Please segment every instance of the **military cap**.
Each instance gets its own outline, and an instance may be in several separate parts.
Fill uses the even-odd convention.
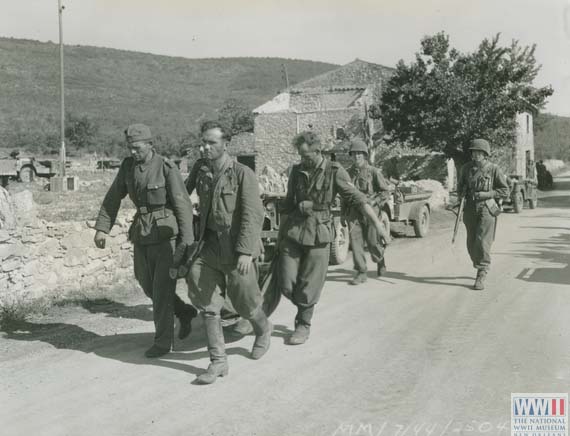
[[[131,143],[139,141],[147,141],[152,140],[151,132],[149,127],[143,124],[132,124],[125,130],[125,134],[127,142]]]
[[[469,149],[470,151],[475,150],[479,150],[485,152],[489,157],[490,155],[490,145],[488,141],[484,139],[479,138],[477,139],[472,140]]]
[[[363,153],[369,154],[368,148],[366,144],[362,139],[358,138],[355,138],[350,141],[350,146],[349,153],[356,152],[365,152]]]

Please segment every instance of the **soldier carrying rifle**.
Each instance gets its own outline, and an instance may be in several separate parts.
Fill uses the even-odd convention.
[[[385,254],[386,239],[389,239],[389,235],[385,233],[379,235],[374,227],[365,217],[358,206],[351,206],[343,201],[342,214],[343,220],[348,221],[355,273],[349,284],[356,285],[366,282],[367,278],[367,264],[364,247],[365,241],[373,261],[377,264],[377,274],[379,278],[386,270],[384,253]],[[366,195],[370,203],[381,202],[389,195],[390,187],[378,169],[368,163],[368,146],[360,139],[352,139],[350,147],[350,155],[355,163],[347,170],[352,182],[359,191]]]
[[[478,270],[474,286],[474,290],[483,290],[485,281],[491,262],[490,250],[495,236],[497,216],[501,212],[496,200],[508,197],[509,191],[506,179],[499,167],[488,160],[490,153],[490,145],[486,139],[476,139],[471,142],[470,151],[472,160],[462,167],[458,181],[458,190],[463,208],[463,219],[467,232],[467,249],[474,267]]]

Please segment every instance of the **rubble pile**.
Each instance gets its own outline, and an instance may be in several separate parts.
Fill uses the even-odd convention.
[[[261,194],[286,194],[288,178],[284,175],[280,175],[276,170],[269,166],[265,166],[259,178],[259,186]]]

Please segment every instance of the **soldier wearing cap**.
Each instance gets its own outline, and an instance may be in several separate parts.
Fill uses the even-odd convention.
[[[291,345],[303,344],[308,339],[315,306],[318,302],[326,278],[332,234],[331,229],[331,204],[336,195],[340,194],[342,200],[360,211],[380,234],[383,230],[382,225],[371,206],[367,202],[366,196],[357,190],[351,182],[349,176],[339,163],[326,160],[322,154],[321,143],[317,135],[311,131],[305,131],[295,136],[292,142],[301,158],[301,163],[293,166],[288,182],[287,195],[282,205],[283,218],[280,225],[279,244],[279,256],[277,268],[278,283],[281,293],[291,300],[297,308],[297,314],[295,318],[295,330],[288,340]]]
[[[377,264],[377,275],[381,276],[385,271],[385,240],[390,238],[385,232],[379,235],[376,230],[363,215],[359,207],[352,207],[343,201],[342,208],[342,217],[348,222],[355,274],[348,284],[355,285],[363,283],[367,280],[367,264],[364,247],[365,241],[373,261]],[[356,138],[351,141],[349,152],[354,162],[347,170],[351,180],[358,190],[366,196],[370,204],[376,201],[382,201],[389,196],[390,187],[379,170],[368,163],[368,148],[363,140]]]
[[[485,281],[491,262],[490,252],[496,229],[497,216],[500,210],[496,200],[508,197],[509,191],[506,179],[499,167],[488,160],[490,153],[490,145],[486,139],[474,139],[470,145],[471,160],[462,167],[458,181],[458,193],[465,198],[463,219],[467,232],[467,250],[474,266],[477,270],[476,279],[474,285],[474,290],[483,290]]]
[[[192,222],[192,206],[181,176],[175,164],[157,154],[153,148],[151,130],[144,124],[133,124],[124,131],[131,156],[124,159],[112,185],[105,196],[95,225],[96,233],[94,239],[95,245],[99,248],[105,248],[106,236],[114,225],[123,198],[128,195],[137,209],[133,222],[128,232],[129,238],[134,247],[134,270],[135,276],[145,293],[152,300],[154,322],[156,331],[153,345],[144,354],[150,358],[160,357],[170,351],[173,343],[174,329],[174,313],[180,321],[179,338],[183,339],[191,333],[191,321],[197,314],[196,309],[182,301],[175,293],[176,279],[170,278],[169,269],[178,263],[189,245],[194,242]]]
[[[262,296],[258,284],[254,261],[261,253],[261,230],[264,217],[264,209],[260,198],[258,181],[250,168],[233,160],[226,150],[231,138],[229,130],[219,122],[207,121],[201,125],[202,140],[201,153],[204,158],[195,163],[186,182],[187,191],[191,194],[196,188],[200,201],[200,235],[199,248],[187,276],[187,281],[190,299],[199,309],[204,321],[211,363],[206,372],[198,376],[196,382],[200,384],[213,384],[218,377],[228,375],[228,366],[220,315],[227,294],[234,308],[240,316],[250,321],[256,336],[250,358],[259,359],[268,351],[273,328],[262,309]]]

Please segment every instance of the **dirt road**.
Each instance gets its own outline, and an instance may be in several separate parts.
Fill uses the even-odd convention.
[[[516,392],[569,392],[570,386],[570,173],[556,179],[557,189],[544,196],[539,209],[501,215],[486,292],[471,291],[474,275],[464,247],[465,231],[461,229],[458,243],[452,247],[450,229],[436,229],[425,239],[402,239],[389,248],[387,277],[378,280],[371,274],[366,286],[347,287],[351,263],[332,269],[315,316],[311,338],[304,346],[285,346],[284,337],[290,332],[294,315],[293,306],[284,300],[272,318],[276,327],[270,352],[259,362],[247,358],[254,337],[228,341],[230,375],[209,386],[197,386],[190,383],[209,364],[201,327],[198,321],[190,338],[178,344],[168,359],[148,360],[141,355],[152,340],[151,316],[147,302],[94,304],[64,308],[22,325],[18,331],[0,334],[0,433],[4,435],[139,435],[293,435],[399,435],[510,434],[510,394]]]

